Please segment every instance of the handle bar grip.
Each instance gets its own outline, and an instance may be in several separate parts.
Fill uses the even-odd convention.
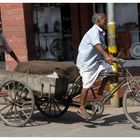
[[[113,58],[113,61],[120,64],[124,64],[126,61],[123,59],[117,58]]]

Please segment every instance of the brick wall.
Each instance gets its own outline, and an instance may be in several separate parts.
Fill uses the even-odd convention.
[[[28,13],[25,11],[29,11],[29,8],[32,9],[28,6],[30,5],[25,5],[21,3],[3,3],[0,5],[1,9],[1,16],[3,28],[4,35],[6,38],[11,48],[13,49],[20,61],[24,61],[28,60],[28,50],[31,50],[29,46],[28,47],[29,38],[27,42],[27,29],[29,30],[26,25],[29,22],[31,23],[31,21],[29,21],[28,22],[27,16],[28,15],[30,18],[30,20],[32,19],[31,14],[32,13]],[[15,68],[16,64],[12,57],[7,54],[5,54],[6,64],[6,69],[8,70],[12,70]],[[30,35],[28,30],[28,39],[31,35],[32,36],[32,40],[30,37],[31,43],[33,43],[33,24],[31,25],[30,23],[30,26],[32,26]],[[25,17],[25,14],[28,14],[26,15]],[[34,46],[34,44],[31,45]]]

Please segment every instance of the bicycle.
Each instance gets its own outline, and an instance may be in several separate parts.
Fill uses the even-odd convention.
[[[127,90],[125,92],[123,96],[123,108],[125,115],[127,118],[135,127],[140,128],[140,81],[135,79],[134,78],[131,74],[126,67],[123,66],[126,60],[114,58],[114,62],[118,63],[119,67],[123,70],[121,71],[123,72],[107,73],[104,72],[99,75],[101,76],[111,76],[111,77],[115,76],[122,77],[121,81],[119,81],[117,85],[110,91],[109,91],[104,95],[102,95],[102,98],[98,100],[96,100],[95,92],[92,92],[93,95],[95,99],[93,100],[91,110],[92,108],[92,118],[96,115],[100,115],[102,114],[104,110],[104,106],[107,101],[112,98],[112,97],[117,90],[125,86],[127,86]],[[68,91],[68,98],[72,100],[72,98],[73,98],[79,94],[82,88],[82,78],[79,76],[75,81]],[[103,92],[106,87],[101,91]],[[93,88],[96,89],[97,87]]]

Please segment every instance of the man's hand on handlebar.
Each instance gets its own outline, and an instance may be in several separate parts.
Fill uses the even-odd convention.
[[[113,59],[112,55],[108,54],[110,55],[107,54],[105,57],[105,59],[107,63],[112,64],[113,63]]]
[[[119,64],[124,64],[126,61],[123,59],[122,59],[115,57],[111,56],[113,55],[109,55],[106,57],[105,58],[107,62],[107,63],[112,64],[114,62],[118,63]]]

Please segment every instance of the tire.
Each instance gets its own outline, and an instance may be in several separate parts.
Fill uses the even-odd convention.
[[[57,98],[53,97],[52,98],[45,96],[47,97],[36,97],[35,102],[37,108],[43,115],[47,117],[54,118],[62,116],[67,111],[69,107],[69,102],[66,100],[62,98],[62,99]]]
[[[123,106],[124,112],[128,120],[133,124],[135,128],[140,128],[140,81],[137,80],[130,83],[130,91],[128,88],[126,91],[123,98]]]
[[[34,110],[35,105],[34,96],[32,90],[23,82],[15,80],[9,80],[11,81],[7,81],[1,84],[0,89],[0,117],[1,119],[6,125],[15,127],[19,126],[23,126],[24,125],[28,122],[32,115]]]

